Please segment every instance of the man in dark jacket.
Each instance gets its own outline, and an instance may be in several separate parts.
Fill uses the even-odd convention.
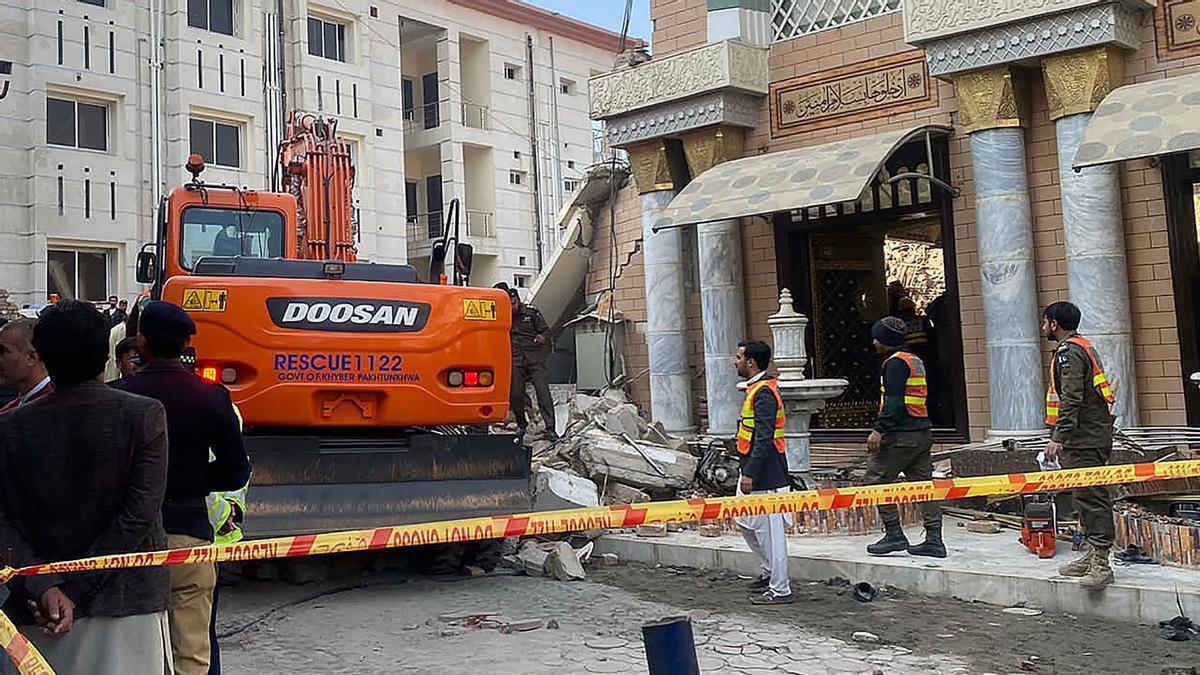
[[[741,461],[741,473],[737,495],[785,492],[790,490],[785,451],[784,426],[785,414],[775,379],[767,375],[766,371],[771,359],[771,347],[760,341],[741,342],[732,363],[747,385],[747,394],[741,415],[736,445]],[[763,594],[751,597],[752,604],[787,604],[793,601],[788,574],[786,535],[785,529],[791,522],[785,513],[740,517],[734,519],[749,547],[760,562],[760,575],[750,588]]]
[[[553,400],[545,374],[545,365],[551,351],[551,335],[549,326],[538,309],[522,302],[516,289],[502,282],[493,287],[508,292],[512,307],[512,323],[510,334],[512,357],[512,374],[510,394],[510,405],[522,437],[528,424],[526,413],[526,382],[533,383],[540,412],[546,427],[546,438],[552,441],[558,440]]]
[[[0,557],[5,565],[18,566],[118,553],[160,551],[166,543],[160,516],[167,472],[165,414],[159,402],[111,389],[98,381],[107,357],[108,320],[90,303],[65,299],[44,311],[34,329],[33,344],[55,385],[55,392],[0,415]],[[59,673],[170,673],[167,619],[168,573],[164,567],[19,577],[8,583],[13,595],[3,607]]]
[[[251,470],[229,393],[224,387],[203,381],[181,363],[180,358],[196,331],[194,322],[181,307],[160,300],[148,303],[141,311],[138,328],[139,350],[147,362],[139,372],[112,383],[113,387],[159,400],[166,409],[168,436],[168,470],[163,519],[169,545],[176,548],[211,544],[215,535],[208,517],[206,498],[209,493],[238,490],[246,484]],[[212,563],[170,567],[171,594],[170,627],[176,674],[182,675],[207,675],[210,663],[209,623],[217,570]]]
[[[1043,328],[1046,339],[1057,343],[1052,362],[1048,394],[1046,424],[1052,431],[1045,450],[1046,458],[1053,459],[1062,456],[1064,468],[1071,469],[1107,465],[1112,450],[1114,418],[1110,409],[1115,400],[1113,388],[1106,375],[1099,355],[1089,341],[1077,332],[1082,314],[1076,305],[1058,301],[1043,311]],[[1080,578],[1080,586],[1097,592],[1113,582],[1113,573],[1109,563],[1109,554],[1115,538],[1111,492],[1107,486],[1074,489],[1073,498],[1086,538],[1086,549],[1083,556],[1060,567],[1060,575]]]
[[[867,443],[868,462],[863,485],[875,485],[895,482],[901,473],[909,481],[926,481],[932,479],[932,462],[930,453],[933,442],[927,404],[928,388],[924,363],[904,343],[907,328],[904,321],[896,317],[886,317],[873,325],[872,335],[876,351],[885,357],[882,370],[880,410]],[[898,508],[894,505],[879,505],[878,509],[885,528],[885,535],[881,540],[867,547],[868,554],[879,555],[908,550],[908,554],[941,558],[947,556],[942,537],[942,519],[940,505],[934,501],[921,504],[926,534],[925,542],[911,547],[902,529]]]

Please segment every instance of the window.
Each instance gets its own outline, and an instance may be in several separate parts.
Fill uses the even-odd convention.
[[[50,248],[47,257],[47,289],[50,294],[56,294],[62,299],[76,299],[94,301],[105,300],[110,294],[111,283],[110,262],[110,252],[102,249],[84,249]]]
[[[525,256],[519,256],[518,259],[518,265],[523,267],[527,265],[527,257]]]
[[[564,192],[572,193],[578,188],[579,182],[577,179],[564,179]]]
[[[521,67],[517,65],[505,63],[504,68],[504,77],[508,80],[516,80],[520,77]]]
[[[573,80],[562,79],[560,82],[560,92],[564,95],[574,95],[576,92],[576,84]]]
[[[522,185],[524,181],[524,172],[518,171],[509,171],[509,180],[510,184],[515,185]]]
[[[577,166],[575,160],[568,160],[567,164],[568,168],[569,169],[573,169]]]
[[[521,159],[521,151],[517,150],[513,150],[513,158],[519,160]]]
[[[193,118],[190,121],[190,152],[201,155],[206,163],[233,168],[240,168],[240,125]]]
[[[514,275],[514,284],[516,288],[528,288],[530,277],[527,275]]]
[[[77,0],[81,2],[99,7],[105,7],[105,0]]]
[[[47,97],[46,128],[47,144],[102,151],[107,151],[107,111],[107,105],[66,99]]]
[[[309,54],[333,60],[346,62],[346,25],[310,16],[308,20],[308,50]]]
[[[184,210],[181,220],[181,239],[180,264],[186,269],[191,269],[202,256],[239,256],[259,258],[277,258],[283,256],[284,223],[282,214],[274,211],[200,207],[194,206]]]
[[[187,5],[189,26],[227,35],[234,36],[233,7],[233,0],[188,0]]]

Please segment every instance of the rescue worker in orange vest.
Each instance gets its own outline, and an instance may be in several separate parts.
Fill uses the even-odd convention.
[[[925,365],[905,344],[906,324],[902,319],[888,316],[875,323],[871,332],[876,351],[885,356],[881,377],[881,399],[879,413],[867,442],[868,462],[863,485],[877,485],[895,482],[901,473],[909,481],[927,481],[932,479],[932,427],[927,408],[928,387]],[[942,518],[940,505],[935,502],[924,502],[921,506],[925,529],[925,542],[911,547],[902,528],[898,508],[894,505],[879,505],[878,509],[885,528],[884,538],[866,547],[870,555],[884,555],[905,550],[911,555],[945,558],[946,552],[942,537]]]
[[[1046,338],[1058,344],[1052,358],[1049,387],[1046,402],[1046,424],[1052,430],[1044,453],[1047,459],[1061,458],[1065,469],[1107,465],[1112,450],[1114,418],[1110,410],[1115,398],[1099,357],[1090,342],[1076,332],[1081,320],[1081,311],[1072,303],[1058,302],[1050,305],[1043,311],[1043,328]],[[1109,564],[1109,554],[1115,535],[1111,495],[1107,486],[1074,489],[1073,498],[1086,539],[1086,548],[1083,556],[1060,567],[1059,574],[1080,578],[1080,585],[1090,590],[1101,590],[1113,581],[1113,573]]]
[[[747,382],[747,393],[741,414],[737,437],[737,449],[741,462],[741,473],[737,495],[786,492],[790,491],[785,450],[784,428],[785,412],[775,379],[767,375],[766,371],[771,359],[771,347],[760,341],[745,341],[740,343],[733,362],[739,376]],[[762,592],[750,598],[752,604],[789,604],[795,599],[790,588],[785,530],[790,524],[790,516],[785,514],[769,514],[738,517],[734,520],[760,565],[760,577],[750,585],[751,591]]]

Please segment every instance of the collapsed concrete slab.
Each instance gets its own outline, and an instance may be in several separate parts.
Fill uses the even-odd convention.
[[[590,480],[551,467],[538,467],[534,482],[534,511],[541,511],[598,506],[600,502],[596,484]]]

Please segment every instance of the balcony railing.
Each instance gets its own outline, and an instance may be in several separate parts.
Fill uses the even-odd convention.
[[[404,133],[411,133],[423,129],[427,130],[440,127],[440,102],[433,102],[403,111],[403,127]]]
[[[465,212],[466,218],[466,233],[468,236],[481,238],[494,238],[496,235],[494,221],[495,221],[494,214],[490,212],[468,210]]]
[[[468,127],[485,130],[490,129],[490,107],[473,103],[463,102],[461,108],[463,124]]]
[[[422,242],[442,237],[443,233],[443,212],[435,212],[408,216],[406,220],[408,238],[410,242]]]

